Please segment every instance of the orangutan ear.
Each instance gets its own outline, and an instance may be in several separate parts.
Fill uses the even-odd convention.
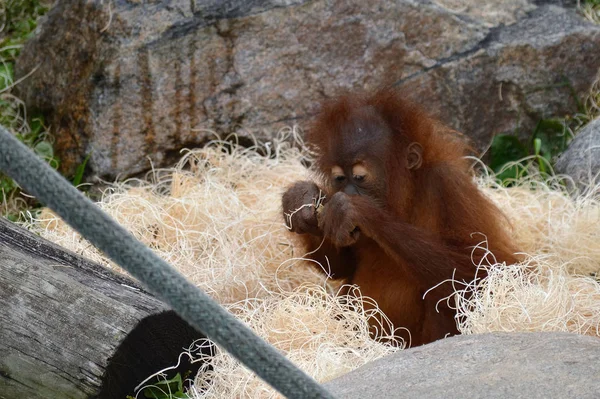
[[[422,157],[423,149],[421,145],[416,142],[412,142],[414,143],[409,144],[407,148],[407,155],[406,157],[407,167],[409,170],[421,168],[422,164]]]

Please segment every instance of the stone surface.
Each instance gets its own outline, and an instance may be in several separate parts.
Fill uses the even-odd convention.
[[[438,341],[428,345],[399,352],[368,364],[324,385],[337,397],[348,399],[376,398],[380,399],[393,398],[442,398],[446,399],[461,398],[480,398],[484,399],[505,398],[598,398],[600,394],[600,338],[565,333],[495,333],[483,335],[458,336]]]
[[[555,171],[560,174],[564,174],[570,176],[577,187],[583,190],[591,184],[600,183],[600,119],[595,119],[578,132],[566,151],[560,156],[555,165]]]
[[[141,1],[59,0],[40,28],[37,36],[26,45],[16,67],[19,77],[40,66],[18,89],[27,104],[46,111],[55,130],[64,172],[70,173],[88,152],[92,154],[90,164],[96,174],[108,177],[148,170],[151,158],[155,166],[164,166],[179,156],[179,148],[198,146],[213,136],[208,130],[227,135],[241,127],[261,138],[269,138],[285,125],[297,124],[304,126],[322,100],[338,93],[340,88],[367,89],[394,82],[448,124],[474,138],[479,147],[484,147],[493,134],[533,126],[538,118],[574,110],[570,89],[561,84],[566,75],[577,94],[586,91],[600,64],[600,28],[585,21],[572,8],[521,0],[479,2],[475,0],[368,0],[275,0],[231,1],[201,0]]]
[[[466,53],[440,61],[433,67],[402,81],[400,86],[419,102],[431,104],[430,111],[443,121],[468,135],[483,148],[494,134],[518,131],[523,137],[528,137],[539,120],[544,117],[560,116],[577,111],[577,104],[571,90],[580,96],[589,89],[600,66],[600,27],[583,22],[579,16],[565,8],[550,5],[538,8],[513,25],[492,30],[486,38]]]

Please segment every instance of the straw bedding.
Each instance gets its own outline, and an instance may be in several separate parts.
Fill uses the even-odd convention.
[[[369,339],[368,320],[376,310],[363,310],[364,297],[344,303],[335,297],[340,284],[328,280],[312,266],[302,260],[303,252],[294,236],[286,230],[281,216],[280,197],[286,186],[300,179],[311,178],[302,163],[310,154],[288,143],[290,134],[298,140],[295,130],[282,131],[276,144],[248,149],[216,142],[205,148],[184,152],[180,164],[169,170],[154,170],[148,179],[112,184],[97,204],[136,236],[264,338],[284,353],[296,364],[319,381],[326,381],[348,372],[366,363],[400,349]],[[583,196],[571,197],[554,181],[544,182],[531,178],[509,189],[496,185],[490,176],[478,177],[479,186],[505,213],[511,222],[514,241],[528,257],[526,263],[514,265],[479,265],[488,269],[489,277],[467,287],[456,285],[460,330],[466,334],[500,331],[565,331],[598,336],[600,320],[600,286],[593,276],[600,270],[600,207],[597,186]],[[189,394],[195,398],[277,397],[271,389],[224,352],[217,350],[212,371],[201,372]],[[49,211],[44,210],[27,227],[43,237],[114,269],[121,271]],[[210,373],[210,383],[204,384],[206,373]],[[464,294],[472,291],[476,293],[467,300]]]

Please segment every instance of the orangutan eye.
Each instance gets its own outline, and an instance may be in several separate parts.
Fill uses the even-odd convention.
[[[331,171],[333,179],[337,182],[343,182],[346,178],[346,176],[345,176],[342,168],[338,166],[334,166]]]
[[[368,174],[367,170],[363,164],[359,163],[353,166],[352,172],[354,180],[359,181],[363,181],[367,175]]]

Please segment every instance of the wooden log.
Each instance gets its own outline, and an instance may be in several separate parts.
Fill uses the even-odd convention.
[[[178,355],[195,341],[204,337],[132,280],[85,259],[0,218],[0,399],[27,398],[121,398],[133,393],[133,388],[152,373],[177,363]],[[179,366],[194,372],[198,370],[199,364]]]

